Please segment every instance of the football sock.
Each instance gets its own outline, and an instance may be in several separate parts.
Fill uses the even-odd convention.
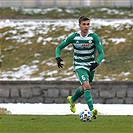
[[[90,90],[84,90],[84,97],[88,106],[91,112],[94,108],[93,107],[93,103],[92,96]]]
[[[84,92],[82,90],[82,86],[79,86],[76,90],[74,94],[73,94],[71,99],[72,99],[73,102],[75,102],[78,98],[82,96]]]

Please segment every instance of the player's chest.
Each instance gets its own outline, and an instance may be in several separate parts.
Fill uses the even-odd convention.
[[[75,48],[80,49],[86,49],[90,48],[94,45],[94,41],[92,37],[85,38],[83,39],[79,37],[76,37],[74,38],[72,43]]]

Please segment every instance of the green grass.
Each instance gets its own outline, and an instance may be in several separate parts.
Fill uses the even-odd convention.
[[[133,116],[104,116],[100,115],[96,120],[92,120],[91,122],[81,122],[78,115],[4,115],[0,120],[0,133],[132,133],[133,131]]]
[[[76,18],[76,20],[79,16],[84,14],[85,15],[90,17],[91,18],[102,18],[106,19],[117,18],[122,18],[120,19],[127,18],[132,18],[133,16],[133,12],[132,8],[106,8],[100,7],[102,8],[69,8],[70,10],[70,12],[67,11],[67,8],[60,8],[60,10],[59,12],[56,8],[52,10],[45,12],[43,11],[46,9],[41,9],[43,10],[37,13],[36,13],[32,10],[26,13],[24,13],[23,8],[19,9],[4,8],[0,8],[1,16],[1,18],[6,19],[28,19],[61,19],[72,18]]]

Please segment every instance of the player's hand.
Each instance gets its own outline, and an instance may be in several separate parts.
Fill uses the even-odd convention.
[[[60,62],[64,61],[59,57],[56,58],[56,59],[58,67],[61,68],[63,68],[63,64]]]
[[[92,71],[99,65],[96,61],[95,63],[91,63],[90,71]]]

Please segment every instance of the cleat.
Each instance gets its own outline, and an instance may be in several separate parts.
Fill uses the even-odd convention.
[[[70,104],[70,108],[71,112],[75,113],[76,112],[76,108],[74,103],[71,98],[71,96],[69,96],[68,95],[67,100]]]
[[[92,112],[92,116],[95,120],[97,117],[97,111],[98,113],[97,109],[93,109]]]

